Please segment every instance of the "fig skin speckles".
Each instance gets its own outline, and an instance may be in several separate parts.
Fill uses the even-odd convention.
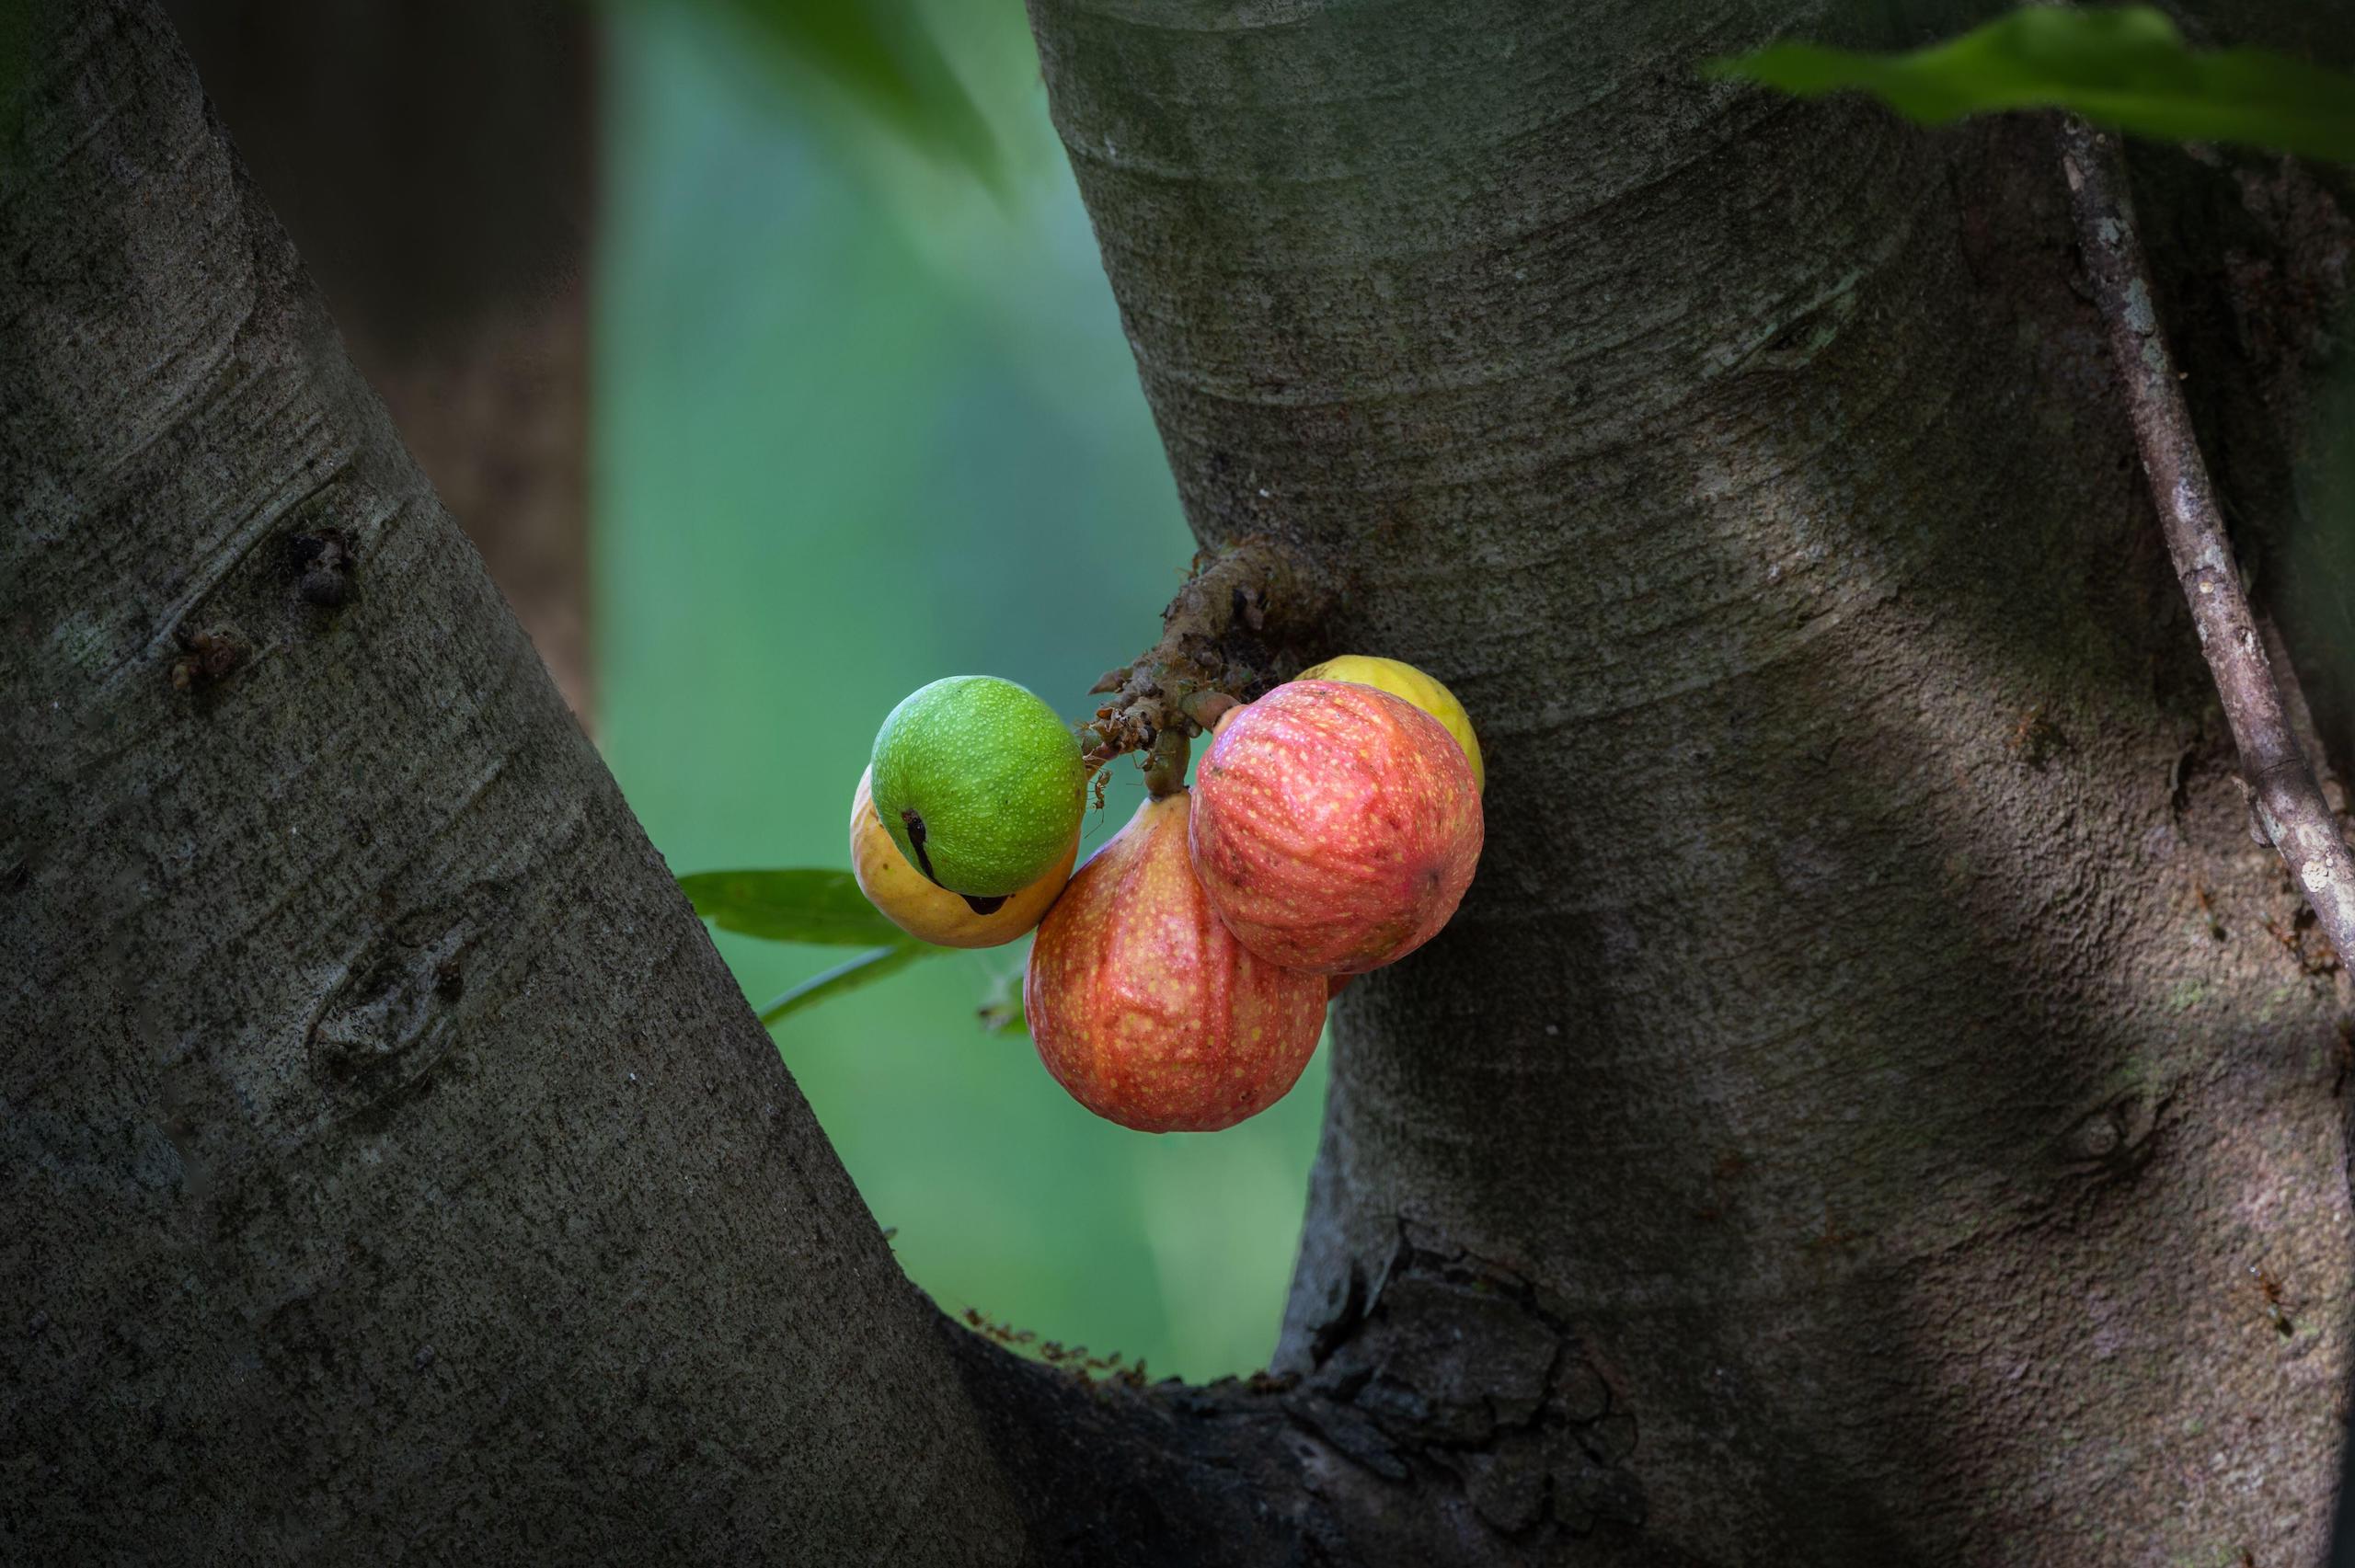
[[[931,881],[953,893],[982,898],[1016,896],[1058,863],[1082,822],[1086,771],[1075,738],[1047,703],[1019,684],[992,676],[951,676],[930,682],[896,704],[877,734],[870,759],[870,790],[879,822],[904,857]]]
[[[1399,697],[1437,719],[1463,747],[1477,789],[1484,788],[1484,761],[1469,715],[1452,691],[1434,677],[1403,661],[1374,656],[1349,655],[1328,659],[1302,671],[1299,679],[1340,681],[1373,686]]]
[[[1024,983],[1025,1013],[1040,1059],[1050,1072],[1084,1106],[1114,1122],[1142,1131],[1214,1131],[1235,1125],[1272,1104],[1291,1089],[1314,1052],[1327,1011],[1325,978],[1266,964],[1238,944],[1214,914],[1190,866],[1187,829],[1191,797],[1181,791],[1143,804],[1130,823],[1081,866],[1038,931]]]
[[[1432,938],[1453,915],[1472,878],[1483,841],[1480,793],[1463,750],[1440,721],[1396,695],[1357,683],[1308,679],[1285,684],[1227,717],[1198,765],[1189,834],[1193,867],[1214,910],[1239,942],[1258,957],[1285,967],[1328,975],[1360,974],[1394,961]]]

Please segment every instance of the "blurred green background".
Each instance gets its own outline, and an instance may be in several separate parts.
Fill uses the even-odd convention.
[[[848,801],[878,724],[900,696],[940,674],[985,671],[1022,681],[1075,717],[1096,676],[1149,645],[1192,550],[1080,202],[1052,130],[1018,6],[935,6],[924,19],[989,126],[991,179],[843,102],[840,87],[713,10],[669,6],[611,12],[596,318],[594,472],[600,742],[630,802],[675,871],[844,863]],[[1223,1135],[1141,1136],[1093,1118],[1048,1079],[1024,1036],[982,1035],[974,1010],[994,985],[1017,981],[1026,946],[948,956],[779,1024],[778,1047],[912,1276],[942,1303],[1199,1379],[1263,1367],[1274,1344],[1324,1093],[1324,1058],[1272,1112]],[[718,944],[756,1003],[844,956],[719,935]],[[1142,793],[1124,760],[1108,811],[1090,815],[1086,847],[1123,823]]]

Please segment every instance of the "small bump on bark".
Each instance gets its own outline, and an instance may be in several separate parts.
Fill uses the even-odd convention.
[[[222,624],[196,631],[183,625],[173,634],[180,653],[168,669],[170,683],[177,691],[196,691],[224,680],[244,662],[247,653],[243,640],[234,628]]]
[[[352,596],[355,556],[350,535],[342,529],[327,528],[288,534],[283,546],[287,573],[293,578],[296,597],[316,608],[339,608]]]

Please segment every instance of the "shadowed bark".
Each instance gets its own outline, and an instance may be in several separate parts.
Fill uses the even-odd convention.
[[[219,132],[166,24],[144,2],[38,7],[33,70],[0,173],[0,487],[9,519],[0,551],[9,769],[0,817],[0,1557],[9,1561],[1015,1561],[1021,1548],[1007,1494],[931,1324],[761,1029],[490,582],[346,361],[294,258]]]
[[[2315,924],[2332,953],[2355,954],[2355,867],[2338,815],[2325,795],[2316,768],[2319,748],[2294,734],[2267,639],[2257,625],[2180,387],[2181,374],[2155,314],[2153,283],[2130,200],[2119,140],[2069,115],[2059,133],[2080,258],[2111,345],[2114,366],[2161,527],[2237,757],[2258,830],[2280,853]]]
[[[597,8],[572,0],[167,0],[167,8],[242,155],[324,295],[354,361],[386,405],[405,444],[477,550],[577,715],[592,717],[588,488],[589,291],[584,274],[592,210]]]

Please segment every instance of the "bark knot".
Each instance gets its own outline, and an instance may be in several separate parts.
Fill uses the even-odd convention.
[[[505,924],[512,890],[502,881],[477,882],[450,901],[410,912],[379,932],[349,961],[309,1026],[306,1041],[312,1073],[339,1116],[385,1110],[430,1089],[432,1072],[449,1048],[453,1024],[465,1003],[469,960],[488,935]]]
[[[323,528],[287,535],[284,547],[287,574],[294,579],[296,596],[307,603],[320,608],[339,608],[350,597],[356,559],[352,539],[347,531],[338,528]]]

